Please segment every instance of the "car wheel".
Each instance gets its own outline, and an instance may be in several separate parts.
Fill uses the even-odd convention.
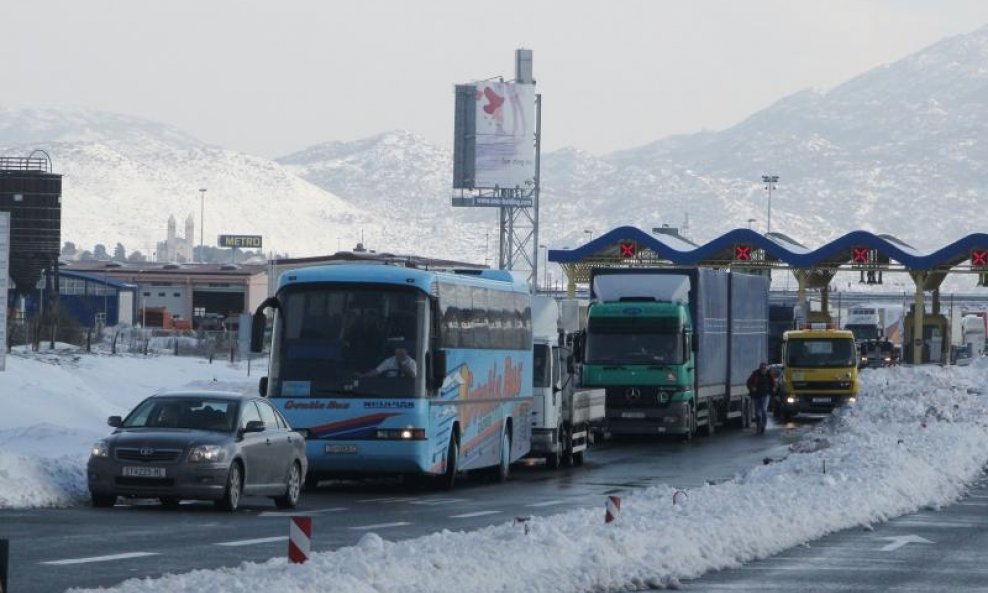
[[[108,495],[92,493],[91,494],[92,507],[103,508],[113,507],[116,503],[117,497],[116,495]]]
[[[441,479],[441,485],[444,490],[452,490],[455,485],[456,477],[458,470],[458,458],[459,450],[455,435],[451,434],[447,454],[446,469]]]
[[[302,484],[301,469],[298,462],[293,462],[287,478],[285,494],[274,498],[276,506],[280,509],[288,509],[295,508],[299,501]]]
[[[243,474],[241,466],[239,462],[234,462],[230,468],[227,482],[223,498],[217,501],[217,505],[224,510],[231,512],[236,511],[239,507],[243,486]]]
[[[159,500],[164,507],[169,508],[176,508],[179,506],[181,499],[177,497],[165,496],[167,497],[159,497]]]

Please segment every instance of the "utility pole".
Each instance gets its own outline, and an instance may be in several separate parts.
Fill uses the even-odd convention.
[[[774,191],[775,187],[779,180],[779,176],[775,175],[763,175],[762,180],[765,184],[765,188],[768,193],[768,201],[767,224],[766,236],[771,232],[771,208],[772,192]]]

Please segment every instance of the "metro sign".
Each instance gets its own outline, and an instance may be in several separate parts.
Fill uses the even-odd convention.
[[[620,258],[631,258],[635,257],[636,253],[636,244],[633,242],[622,242],[619,244],[620,250]]]
[[[869,254],[871,250],[867,247],[861,248],[854,247],[856,248],[852,248],[852,264],[869,264]]]
[[[752,249],[753,249],[751,245],[736,245],[735,250],[734,259],[737,261],[752,261]]]
[[[971,265],[977,267],[988,267],[988,249],[973,249],[971,252]]]

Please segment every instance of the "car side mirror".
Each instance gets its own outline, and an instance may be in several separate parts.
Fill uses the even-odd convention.
[[[110,416],[107,421],[107,424],[111,427],[118,428],[122,426],[122,416]]]
[[[265,431],[265,423],[260,420],[252,420],[248,421],[243,431],[244,433],[261,432]]]
[[[258,388],[259,394],[263,397],[267,397],[268,383],[268,376],[262,376],[259,380],[258,384]]]

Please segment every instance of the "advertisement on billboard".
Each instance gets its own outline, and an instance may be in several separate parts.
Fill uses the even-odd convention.
[[[454,139],[454,189],[519,189],[529,191],[533,188],[535,173],[535,92],[534,85],[511,82],[487,81],[468,85],[456,85],[456,111]]]
[[[218,235],[218,246],[226,248],[235,248],[258,249],[262,248],[262,236],[252,235]]]
[[[8,284],[10,253],[10,212],[0,212],[0,294],[3,298],[3,305],[0,309],[0,371],[5,371],[5,364],[7,337],[7,328]]]
[[[476,187],[530,188],[534,182],[535,168],[534,141],[534,85],[498,82],[485,82],[477,84],[475,93],[476,109],[475,183]]]

